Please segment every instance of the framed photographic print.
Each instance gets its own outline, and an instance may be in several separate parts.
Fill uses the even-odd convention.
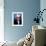
[[[23,12],[12,12],[12,26],[23,26]]]

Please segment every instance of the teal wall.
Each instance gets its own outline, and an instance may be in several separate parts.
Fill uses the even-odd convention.
[[[4,34],[5,38],[4,36],[5,40],[10,41],[17,41],[21,38],[25,36],[30,30],[31,32],[32,26],[32,25],[34,17],[38,16],[35,14],[35,13],[39,11],[40,7],[40,0],[5,0],[4,3],[5,1],[4,6],[5,4],[4,11],[4,21],[5,19],[4,24]],[[13,28],[12,23],[12,13],[13,11],[18,12],[23,12],[24,13],[23,16],[24,22],[23,20],[24,25],[22,27],[18,27],[14,26]]]

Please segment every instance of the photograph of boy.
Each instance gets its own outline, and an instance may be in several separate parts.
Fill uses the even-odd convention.
[[[14,25],[21,25],[22,23],[22,18],[21,14],[14,14]]]

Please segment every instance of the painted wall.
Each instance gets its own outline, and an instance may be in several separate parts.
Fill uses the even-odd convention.
[[[45,21],[46,17],[46,10],[43,12],[42,18],[43,16],[43,23],[41,20],[40,25],[45,26],[46,26],[46,19]],[[46,0],[41,0],[40,3],[40,7],[41,11],[44,9],[46,9],[46,4]]]
[[[34,17],[38,16],[35,14],[35,13],[39,11],[40,7],[40,0],[5,0],[4,3],[5,1],[4,5],[5,5],[4,9],[5,7],[4,11],[5,9],[4,14],[4,21],[5,19],[4,24],[4,32],[5,40],[10,41],[17,41],[21,38],[25,36],[27,33],[31,31]],[[12,27],[12,13],[13,11],[18,12],[23,12],[24,13],[23,15],[24,19],[23,17],[24,20],[23,23],[25,24],[21,27]]]

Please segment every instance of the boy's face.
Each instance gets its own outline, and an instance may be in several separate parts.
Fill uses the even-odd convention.
[[[20,15],[17,15],[16,18],[18,22],[20,19]]]

